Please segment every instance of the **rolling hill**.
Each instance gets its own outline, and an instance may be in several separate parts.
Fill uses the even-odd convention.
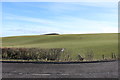
[[[117,56],[118,52],[118,34],[116,33],[103,33],[101,34],[71,34],[55,35],[41,35],[25,36],[16,36],[6,37],[2,37],[2,47],[19,47],[32,48],[30,47],[39,48],[65,48],[66,50],[72,57],[74,60],[76,57],[76,55],[81,54],[79,55],[85,56],[85,54],[90,53],[91,50],[93,54],[94,52],[95,59],[101,59],[103,54],[104,54],[106,58],[110,58],[111,57],[111,53],[115,53]]]

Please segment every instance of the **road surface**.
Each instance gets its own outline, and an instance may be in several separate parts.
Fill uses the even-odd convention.
[[[38,64],[32,63],[2,63],[2,77],[5,78],[118,78],[118,62],[116,61],[114,62],[110,62],[94,63],[87,63],[71,64],[39,64],[37,63]]]

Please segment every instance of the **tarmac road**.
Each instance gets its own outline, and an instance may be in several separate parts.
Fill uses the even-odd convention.
[[[42,64],[26,63],[2,63],[2,77],[5,78],[118,78],[118,62],[116,61],[114,62],[109,62],[93,63],[87,63],[71,64]]]

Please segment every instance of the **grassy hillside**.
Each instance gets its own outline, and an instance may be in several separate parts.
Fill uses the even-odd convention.
[[[95,58],[93,59],[101,59],[103,54],[104,54],[106,58],[110,58],[112,53],[115,53],[117,56],[118,50],[118,34],[116,33],[108,33],[106,34],[72,34],[56,35],[43,35],[27,36],[18,36],[8,37],[4,37],[2,38],[3,42],[2,46],[5,47],[22,47],[29,48],[33,47],[42,48],[66,48],[66,50],[65,51],[70,54],[70,55],[72,59],[76,59],[77,55],[79,54],[83,56],[84,57],[86,57],[84,56],[92,51],[93,54],[94,52],[94,56]]]

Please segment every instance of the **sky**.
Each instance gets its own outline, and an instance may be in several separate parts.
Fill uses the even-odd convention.
[[[50,33],[69,34],[77,34],[96,33],[118,33],[118,3],[114,2],[3,2],[2,5],[2,35],[0,35],[4,37],[7,36],[12,36],[31,35],[38,35]]]

